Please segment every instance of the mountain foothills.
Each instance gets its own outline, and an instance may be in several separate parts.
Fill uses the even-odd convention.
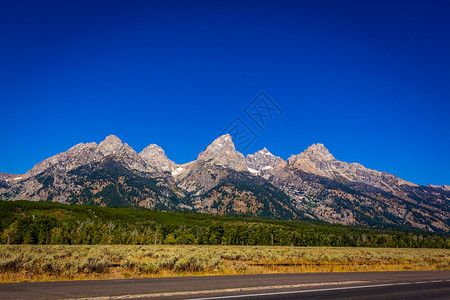
[[[50,201],[71,204],[91,204],[103,206],[132,206],[171,211],[185,210],[223,215],[247,215],[290,220],[301,219],[314,219],[331,223],[386,228],[416,228],[431,231],[448,232],[450,228],[449,217],[450,186],[420,186],[387,173],[368,169],[359,164],[339,161],[321,144],[314,144],[300,154],[291,156],[287,161],[270,153],[266,148],[246,157],[235,149],[231,136],[227,134],[216,139],[193,162],[179,165],[167,158],[163,149],[153,143],[139,153],[112,134],[99,144],[93,143],[81,143],[64,152],[40,162],[23,175],[0,173],[0,199],[16,200]]]

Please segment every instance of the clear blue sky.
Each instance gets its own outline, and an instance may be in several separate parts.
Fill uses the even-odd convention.
[[[284,158],[301,152],[313,143],[321,142],[340,160],[361,163],[367,167],[391,173],[419,184],[450,184],[450,1],[220,1],[18,1],[0,1],[0,85],[1,123],[0,172],[23,173],[35,164],[80,142],[98,142],[113,133],[139,151],[152,142],[162,146],[169,158],[180,164],[191,161],[238,115],[260,136],[243,154],[254,152],[266,146],[271,152]],[[254,126],[242,110],[263,89],[284,111],[282,116],[268,122],[265,132]]]

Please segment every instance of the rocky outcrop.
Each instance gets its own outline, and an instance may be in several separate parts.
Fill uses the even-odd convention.
[[[174,162],[167,158],[163,149],[155,144],[151,144],[139,153],[139,156],[145,161],[147,165],[154,169],[155,171],[164,172],[168,172],[173,173],[177,170],[178,166]]]
[[[67,172],[82,165],[87,164],[100,160],[103,156],[103,154],[96,151],[98,147],[96,143],[87,143],[89,144],[80,143],[71,148],[65,152],[60,153],[45,160],[37,164],[29,171],[25,174],[25,178],[27,178],[35,176],[50,168],[54,168],[62,172]]]
[[[442,185],[444,186],[429,184],[428,183],[427,187],[435,188],[437,189],[441,189],[445,191],[450,191],[450,185]]]
[[[388,173],[369,169],[357,163],[348,163],[337,160],[325,147],[323,144],[314,144],[298,155],[291,156],[288,160],[289,168],[298,169],[308,173],[326,177],[343,183],[350,182],[362,183],[387,191],[396,191],[400,185],[418,186]]]
[[[153,173],[170,172],[174,169],[176,169],[176,165],[165,156],[163,150],[156,145],[150,145],[138,155],[135,150],[126,143],[122,143],[120,139],[113,135],[109,135],[98,145],[94,142],[85,144],[81,143],[76,145],[65,152],[56,155],[39,163],[24,175],[24,178],[33,177],[47,170],[51,169],[58,172],[68,172],[82,166],[100,162],[107,157],[113,157],[117,160],[121,161],[127,168],[143,172]]]
[[[226,135],[221,136],[212,142],[207,148],[207,149],[199,154],[197,161],[224,167],[229,168],[236,171],[249,171],[246,165],[245,158],[243,154],[235,150],[235,147],[230,135],[226,133]]]
[[[275,156],[271,153],[265,148],[261,149],[253,154],[248,154],[246,158],[246,163],[248,167],[250,172],[254,174],[259,174],[270,173],[277,169],[284,168],[287,163],[282,158]]]

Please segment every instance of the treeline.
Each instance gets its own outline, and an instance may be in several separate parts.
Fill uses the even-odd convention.
[[[449,235],[427,233],[422,231],[405,231],[383,230],[309,222],[294,222],[238,217],[225,217],[188,213],[160,212],[137,208],[106,208],[84,205],[66,205],[48,202],[14,201],[0,201],[0,223],[1,243],[6,244],[186,244],[213,245],[255,245],[308,246],[385,247],[436,248],[450,248]]]

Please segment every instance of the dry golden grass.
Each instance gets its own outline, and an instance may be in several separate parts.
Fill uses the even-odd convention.
[[[56,280],[103,279],[206,275],[258,274],[269,273],[310,272],[392,271],[413,270],[450,270],[450,250],[446,249],[344,248],[322,247],[280,247],[258,246],[207,246],[153,245],[145,246],[123,245],[68,246],[0,245],[0,282],[45,281]]]

